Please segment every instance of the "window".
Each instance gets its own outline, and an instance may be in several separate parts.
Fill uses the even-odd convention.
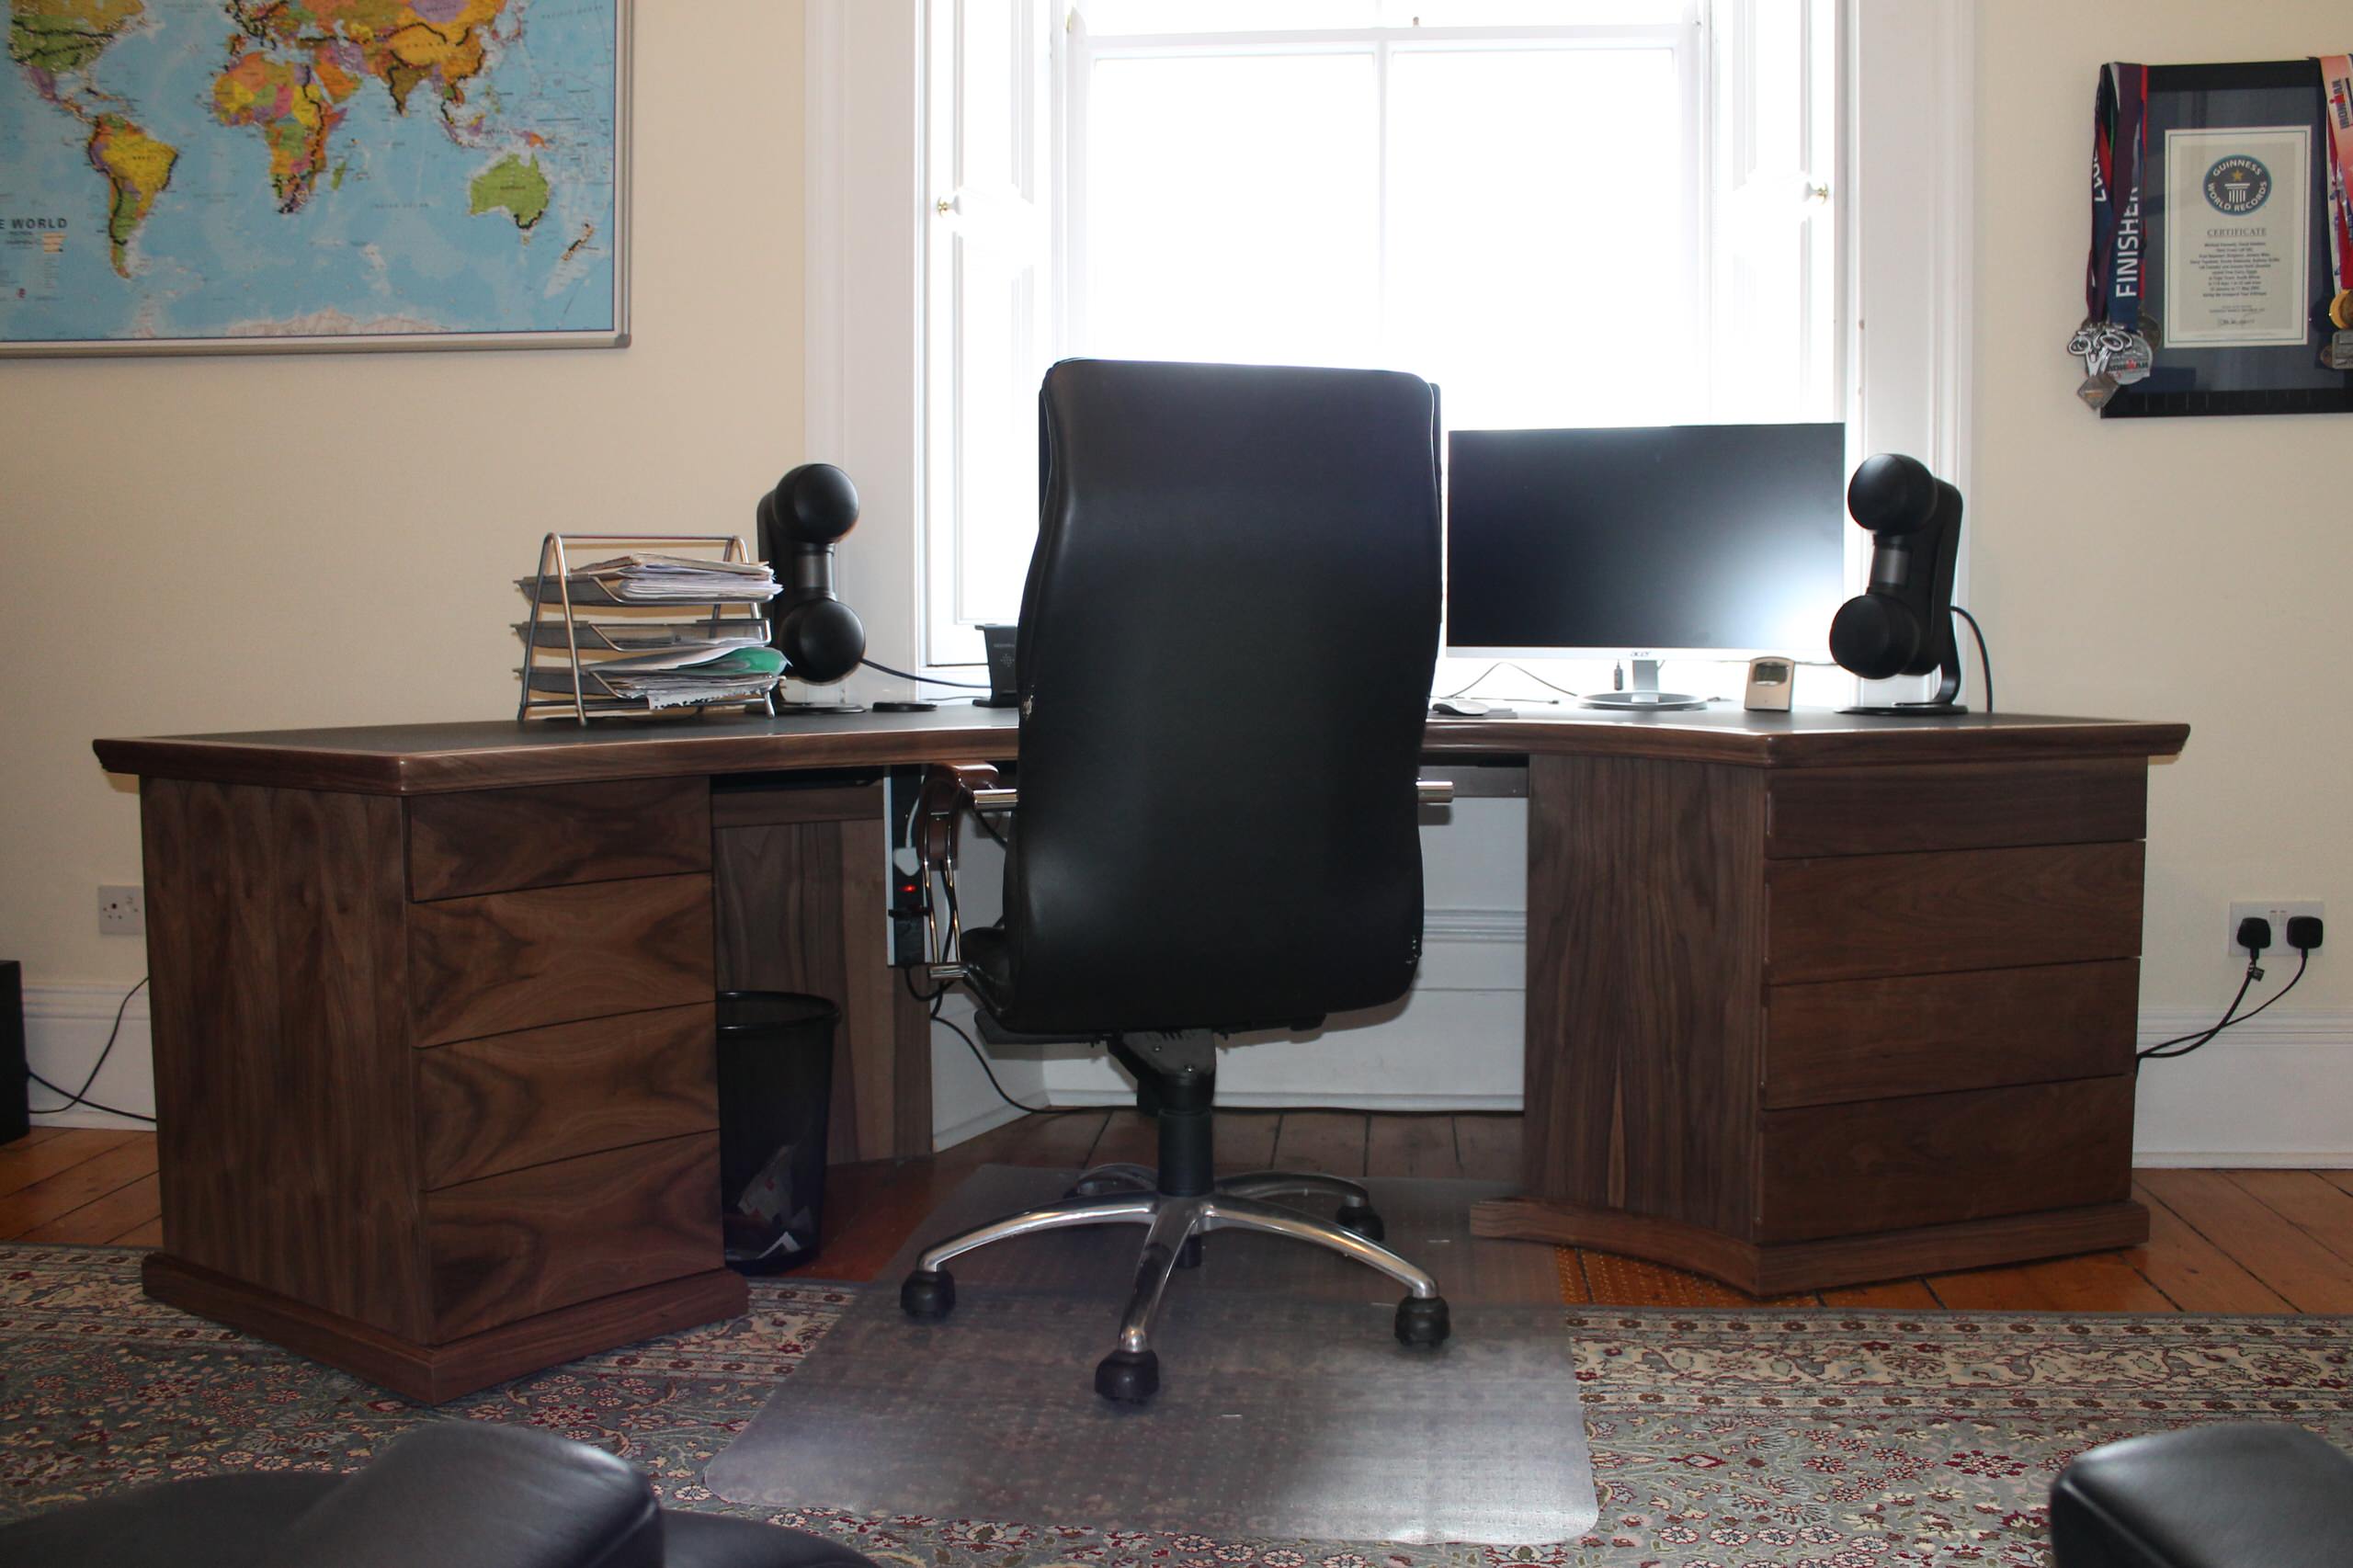
[[[1014,619],[1035,524],[1035,385],[1046,363],[1066,355],[1381,366],[1411,369],[1439,384],[1451,426],[1551,426],[1838,417],[1833,0],[1084,0],[1065,10],[1039,0],[933,0],[927,146],[937,205],[927,252],[925,653],[936,665],[977,659],[976,622]]]

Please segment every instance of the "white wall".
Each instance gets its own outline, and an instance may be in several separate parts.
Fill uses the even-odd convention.
[[[2353,46],[2353,13],[2330,0],[2224,6],[2196,0],[1984,0],[1978,7],[1975,482],[1969,498],[1975,605],[1994,642],[2001,698],[2017,710],[2188,721],[2193,732],[2184,756],[2152,772],[2143,994],[2145,1033],[2159,1038],[2219,1014],[2243,967],[2224,953],[2229,901],[2276,896],[2329,899],[2339,927],[2294,996],[2188,1062],[2153,1065],[2143,1077],[2140,1139],[2144,1153],[2222,1162],[2251,1155],[2353,1164],[2353,847],[2343,807],[2353,740],[2334,715],[2343,597],[2353,566],[2340,481],[2353,420],[2347,415],[2098,421],[2073,395],[2081,369],[2061,349],[2082,313],[2090,109],[2098,66],[2109,57],[2155,63],[2299,57]]]
[[[116,998],[144,971],[142,942],[97,935],[95,886],[140,879],[137,806],[128,782],[102,775],[89,750],[93,736],[506,716],[514,704],[516,576],[530,567],[546,529],[749,530],[754,497],[802,457],[802,7],[799,0],[696,0],[693,29],[666,3],[639,7],[636,36],[632,345],[625,350],[8,362],[0,368],[0,667],[9,672],[0,765],[0,954],[25,963],[35,1069],[77,1083],[104,1038]],[[135,1004],[98,1094],[149,1109],[142,1007]]]

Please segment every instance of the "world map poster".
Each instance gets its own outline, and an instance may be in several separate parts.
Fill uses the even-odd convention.
[[[0,353],[574,345],[626,342],[627,0],[7,0],[6,61],[0,63]]]

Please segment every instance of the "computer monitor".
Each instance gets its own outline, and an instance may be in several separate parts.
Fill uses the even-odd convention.
[[[1633,689],[1588,699],[1629,707],[1693,707],[1700,699],[1656,690],[1660,658],[1824,657],[1829,624],[1845,593],[1845,426],[1836,423],[1453,431],[1449,443],[1447,541],[1447,649],[1462,656],[1633,658]]]

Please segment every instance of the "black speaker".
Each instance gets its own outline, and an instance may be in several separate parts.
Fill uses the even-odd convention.
[[[978,629],[983,636],[990,688],[988,697],[975,699],[977,706],[993,708],[1014,707],[1019,702],[1017,665],[1017,626],[1007,624],[981,624]]]
[[[792,469],[757,504],[756,516],[762,556],[776,568],[784,590],[770,603],[771,643],[786,659],[789,674],[810,684],[825,685],[840,680],[857,668],[868,646],[861,619],[839,597],[835,587],[835,545],[859,520],[859,499],[846,472],[829,463],[806,463]]]
[[[0,1089],[0,1143],[11,1142],[25,1136],[29,1130],[28,1086],[22,1002],[21,964],[15,960],[0,961],[0,1075],[5,1075],[6,1086]]]
[[[1853,474],[1847,492],[1848,509],[1856,524],[1872,531],[1874,546],[1869,589],[1840,607],[1829,629],[1829,649],[1837,664],[1867,680],[1939,673],[1940,691],[1927,701],[1849,708],[1846,712],[1895,716],[1938,716],[1966,711],[1955,700],[1961,683],[1961,662],[1952,626],[1951,598],[1963,505],[1957,487],[1936,477],[1917,460],[1899,454],[1881,454],[1867,459]]]

